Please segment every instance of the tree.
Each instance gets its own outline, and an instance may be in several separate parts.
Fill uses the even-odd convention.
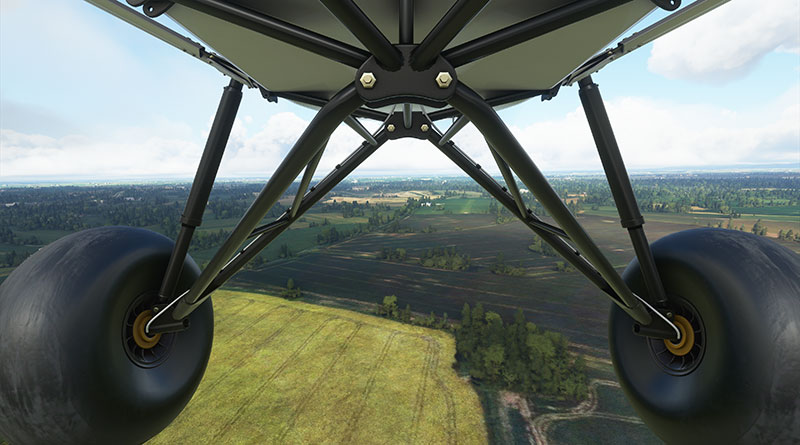
[[[378,308],[378,314],[385,317],[393,319],[398,319],[398,312],[397,297],[394,295],[384,296],[383,302]]]
[[[462,312],[462,322],[456,330],[457,359],[466,366],[471,376],[515,390],[576,399],[585,397],[588,392],[585,361],[581,358],[574,358],[567,350],[567,338],[560,334],[538,329],[535,324],[527,322],[521,309],[516,312],[512,323],[505,323],[497,313],[490,311],[484,313],[482,305],[478,304],[470,311],[467,304]]]
[[[468,303],[465,303],[463,307],[461,312],[462,316],[461,322],[461,326],[469,326],[471,322],[471,312],[470,307]]]
[[[401,313],[401,320],[406,323],[410,323],[411,321],[411,311],[410,304],[407,304],[406,306]]]
[[[761,223],[761,219],[758,219],[756,223],[752,226],[751,232],[757,235],[764,236],[767,234],[767,228]]]
[[[573,266],[569,263],[567,263],[563,261],[557,261],[555,264],[555,270],[559,271],[560,272],[571,272],[575,270]]]
[[[288,245],[284,243],[283,245],[282,243],[279,249],[279,257],[282,258],[286,258],[294,256],[293,252],[290,249]]]
[[[493,343],[487,348],[483,358],[484,360],[484,371],[487,378],[495,378],[500,377],[503,367],[505,355],[505,351],[503,345],[497,343]]]
[[[295,282],[291,277],[287,281],[286,288],[281,295],[283,298],[292,299],[296,299],[301,296],[301,292],[300,288],[295,286]]]

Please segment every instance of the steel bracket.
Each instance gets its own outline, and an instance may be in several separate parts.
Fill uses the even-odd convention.
[[[384,127],[387,131],[388,139],[399,139],[408,137],[417,139],[426,140],[429,138],[429,133],[433,127],[433,125],[429,118],[422,112],[413,112],[411,115],[411,126],[406,128],[402,113],[395,112],[391,114],[385,123]]]
[[[395,45],[403,55],[404,63],[398,70],[392,71],[383,68],[374,57],[370,57],[357,71],[355,80],[356,90],[368,107],[375,108],[402,103],[416,103],[438,108],[444,107],[450,97],[454,94],[457,81],[456,71],[443,57],[438,57],[431,67],[420,71],[414,70],[410,64],[410,57],[417,45]],[[442,73],[447,73],[450,79],[445,87],[440,86],[436,78]],[[365,85],[361,81],[363,76],[370,72],[374,79],[374,83]]]

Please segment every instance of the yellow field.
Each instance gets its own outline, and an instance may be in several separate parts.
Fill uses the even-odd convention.
[[[487,442],[485,424],[478,397],[468,382],[458,377],[452,368],[455,350],[454,338],[444,332],[411,326],[349,311],[311,305],[253,293],[218,291],[214,296],[216,326],[214,346],[206,374],[192,400],[171,425],[148,444],[202,443],[310,443],[386,444],[401,443],[467,444]]]
[[[424,195],[432,199],[436,199],[441,196],[431,191],[404,191],[383,195],[362,196],[358,197],[336,196],[332,196],[322,203],[329,204],[335,202],[353,202],[355,201],[361,204],[368,202],[372,204],[402,205],[406,203],[408,198],[421,199]]]

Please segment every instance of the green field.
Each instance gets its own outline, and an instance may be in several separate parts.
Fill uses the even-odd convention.
[[[406,325],[359,313],[289,301],[259,294],[220,290],[213,295],[215,310],[215,341],[208,367],[199,388],[186,408],[170,426],[148,443],[155,444],[200,443],[437,443],[486,443],[486,433],[481,405],[469,382],[460,378],[453,369],[455,346],[452,336],[443,332]]]
[[[401,217],[399,230],[383,231],[378,228],[332,244],[317,244],[317,235],[331,226],[342,232],[368,222],[368,216],[344,218],[342,212],[317,207],[286,231],[261,254],[270,261],[254,270],[243,270],[229,283],[239,289],[278,294],[290,277],[303,291],[300,303],[249,293],[222,291],[215,293],[216,339],[207,374],[186,410],[153,443],[423,443],[654,444],[660,443],[635,414],[618,385],[609,359],[607,337],[608,300],[578,272],[557,272],[553,266],[560,258],[543,256],[528,249],[534,235],[520,222],[501,223],[488,211],[491,200],[478,191],[415,187],[410,192],[402,183],[388,190],[376,181],[377,191],[344,190],[337,200],[381,202],[400,209],[409,197],[433,196],[433,206],[414,207],[413,214]],[[479,383],[472,385],[453,371],[454,344],[450,334],[405,325],[333,307],[368,312],[386,295],[396,295],[401,308],[408,303],[418,316],[434,311],[456,320],[464,303],[482,302],[485,308],[509,318],[519,307],[536,326],[567,335],[571,351],[584,355],[592,382],[591,397],[581,403],[529,395],[514,395]],[[782,198],[763,199],[764,207],[732,208],[742,214],[736,219],[694,204],[690,213],[643,213],[650,242],[678,231],[730,222],[749,231],[759,218],[769,238],[798,253],[800,242],[777,240],[778,230],[800,232],[800,207]],[[620,226],[617,208],[603,205],[593,211],[588,201],[577,218],[620,272],[634,256],[627,232]],[[460,272],[422,267],[417,260],[428,248],[452,247],[471,258],[471,268]],[[230,230],[239,218],[206,218],[199,232]],[[19,237],[35,236],[47,243],[70,232],[61,230],[14,230]],[[499,252],[507,264],[524,271],[519,277],[492,273]],[[405,262],[377,260],[383,248],[407,250],[409,256]],[[0,251],[32,252],[41,246],[0,243]],[[215,248],[191,252],[198,263],[209,260]],[[293,256],[281,259],[278,253],[282,244],[290,246]],[[0,282],[12,270],[0,267]],[[280,201],[290,206],[291,196]]]

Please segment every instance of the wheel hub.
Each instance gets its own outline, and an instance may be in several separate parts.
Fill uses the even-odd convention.
[[[134,341],[137,345],[143,349],[150,349],[157,345],[161,337],[161,333],[149,337],[145,330],[147,322],[152,318],[154,314],[152,310],[148,309],[138,315],[134,321],[132,329],[132,333]]]
[[[703,357],[706,343],[704,325],[696,309],[687,301],[683,299],[672,299],[675,303],[675,315],[672,321],[681,333],[681,338],[677,343],[669,340],[652,338],[647,339],[652,355],[656,362],[667,372],[674,375],[686,375],[696,369]]]
[[[685,317],[678,315],[674,317],[673,323],[678,327],[682,339],[677,343],[673,343],[672,341],[665,339],[664,343],[668,351],[677,356],[685,356],[690,352],[694,345],[695,341],[694,330],[690,322]]]
[[[132,362],[141,367],[150,368],[157,366],[167,358],[172,347],[175,333],[159,333],[151,336],[146,333],[145,329],[147,322],[155,315],[149,303],[154,299],[154,294],[143,294],[133,301],[127,310],[123,324],[122,335],[123,346],[127,355]]]

